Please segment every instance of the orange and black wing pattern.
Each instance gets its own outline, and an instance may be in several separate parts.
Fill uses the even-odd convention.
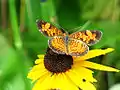
[[[74,33],[69,35],[69,38],[72,38],[80,40],[84,42],[88,45],[90,46],[91,45],[95,44],[100,40],[102,36],[102,32],[98,30],[84,30],[86,31],[82,31],[76,32]]]
[[[40,32],[44,34],[44,35],[49,37],[58,36],[64,36],[64,31],[62,30],[57,29],[57,28],[49,23],[42,20],[38,20],[36,21],[37,25],[37,26]]]
[[[59,54],[67,54],[66,44],[65,39],[65,37],[57,36],[56,36],[52,38],[48,41],[49,48],[53,50],[55,52]]]
[[[82,56],[86,54],[87,54],[88,50],[89,52],[89,47],[83,42],[80,40],[69,38],[67,47],[69,55],[74,56]]]

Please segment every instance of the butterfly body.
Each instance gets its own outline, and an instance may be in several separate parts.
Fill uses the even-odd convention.
[[[86,30],[73,33],[69,35],[68,33],[62,30],[57,29],[57,28],[49,23],[46,23],[48,22],[38,20],[37,23],[37,25],[39,29],[42,34],[48,37],[50,37],[50,39],[48,41],[49,48],[50,48],[55,52],[59,54],[65,54],[73,56],[81,56],[85,54],[89,51],[89,47],[88,46],[95,44],[99,41],[102,35],[102,32],[101,32],[97,30],[89,31],[91,30]]]

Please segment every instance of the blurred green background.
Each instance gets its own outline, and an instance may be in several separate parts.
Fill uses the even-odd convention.
[[[120,0],[0,0],[0,90],[31,90],[32,85],[29,79],[26,78],[27,74],[31,68],[34,64],[35,59],[36,59],[38,54],[44,54],[46,51],[48,38],[44,37],[38,30],[36,26],[36,21],[37,19],[41,19],[49,22],[53,24],[58,27],[62,27],[67,31],[71,33],[76,31],[80,29],[80,26],[87,25],[83,28],[86,29],[94,30],[95,29],[100,30],[103,32],[103,36],[100,42],[94,46],[90,47],[91,49],[98,48],[106,48],[111,47],[115,49],[115,51],[107,55],[98,57],[91,60],[98,63],[107,65],[120,69]],[[98,78],[98,83],[95,84],[97,88],[97,90],[109,90],[112,86],[118,83],[120,83],[120,73],[112,73],[97,71],[95,71],[94,77]],[[110,89],[111,90],[119,90],[120,86],[119,84],[118,87],[114,87],[117,89]],[[84,24],[87,22],[92,22],[88,24]],[[73,29],[76,28],[78,29]]]

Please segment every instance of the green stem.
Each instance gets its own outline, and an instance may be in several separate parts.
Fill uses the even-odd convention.
[[[2,23],[2,29],[5,30],[6,29],[7,19],[6,20],[7,14],[7,1],[5,0],[1,0],[1,15],[2,19],[1,17]]]
[[[33,18],[31,5],[30,0],[25,0],[27,10],[29,21],[29,22],[32,22]],[[30,23],[30,24],[31,24],[32,23]]]
[[[17,18],[16,10],[15,5],[15,0],[7,0],[9,1],[9,5],[10,19],[13,33],[14,44],[16,48],[17,49],[21,49],[22,47],[22,42],[20,36],[20,31],[18,27]]]
[[[20,13],[20,31],[23,31],[25,27],[25,22],[24,24],[25,20],[25,0],[21,0]]]
[[[81,27],[80,31],[83,30],[91,24],[91,21],[89,20]]]
[[[34,36],[35,35],[37,30],[33,30],[36,29],[36,24],[33,17],[34,17],[33,10],[32,12],[33,9],[31,5],[31,1],[29,0],[25,0],[26,7],[28,19],[28,23],[29,27],[28,26],[29,31],[28,29],[29,34],[33,35]]]

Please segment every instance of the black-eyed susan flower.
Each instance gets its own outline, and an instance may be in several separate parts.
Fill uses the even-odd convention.
[[[91,50],[85,55],[80,57],[74,57],[67,55],[62,55],[54,53],[52,50],[48,49],[46,54],[44,55],[38,55],[39,59],[36,60],[35,63],[36,64],[29,73],[28,76],[28,78],[32,79],[32,82],[34,82],[34,85],[32,90],[54,90],[52,89],[59,90],[92,90],[96,90],[95,85],[94,87],[93,82],[97,82],[97,81],[93,76],[93,71],[87,68],[102,70],[105,71],[109,71],[118,72],[120,71],[114,68],[105,66],[95,63],[86,60],[97,56],[103,55],[110,52],[114,51],[112,50],[114,49],[110,48],[104,50],[99,49]]]

